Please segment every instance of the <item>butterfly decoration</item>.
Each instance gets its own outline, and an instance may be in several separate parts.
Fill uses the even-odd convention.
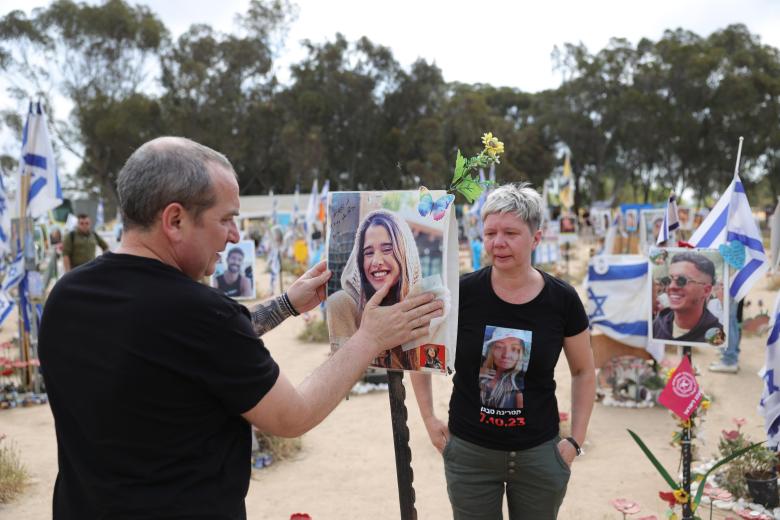
[[[447,209],[455,199],[454,195],[448,193],[439,198],[434,200],[429,190],[425,187],[420,187],[419,193],[418,212],[424,217],[431,215],[435,221],[441,220],[444,216]]]
[[[731,266],[736,269],[740,269],[744,266],[746,258],[745,247],[741,242],[735,240],[725,244],[721,244],[718,248],[719,251],[724,260]]]

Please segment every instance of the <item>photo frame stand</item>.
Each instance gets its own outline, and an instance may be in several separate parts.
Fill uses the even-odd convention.
[[[681,439],[682,461],[682,480],[683,488],[687,495],[688,501],[682,505],[682,520],[693,520],[694,516],[692,508],[691,487],[691,471],[692,455],[691,444],[692,440],[691,435],[691,422],[696,415],[695,411],[691,416],[689,420],[683,423]],[[682,356],[687,357],[692,366],[692,346],[682,346]],[[701,485],[705,485],[702,481]]]
[[[390,408],[394,447],[400,507],[400,520],[417,520],[417,512],[415,506],[415,492],[413,486],[413,471],[411,465],[411,450],[409,446],[409,430],[407,424],[408,413],[405,404],[406,391],[403,382],[403,371],[387,370]]]

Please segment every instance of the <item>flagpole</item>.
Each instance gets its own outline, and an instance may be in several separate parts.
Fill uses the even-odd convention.
[[[691,438],[691,430],[692,422],[695,412],[683,423],[681,440],[682,458],[682,484],[688,500],[682,504],[682,520],[694,520],[693,511],[691,505],[691,465],[692,461]],[[692,366],[692,346],[683,346],[683,356],[687,357]],[[704,481],[699,484],[704,486]]]
[[[408,413],[405,404],[405,388],[403,384],[403,371],[387,370],[391,418],[395,456],[401,520],[417,520],[417,512],[415,506],[415,492],[413,486],[413,470],[411,466],[411,450],[409,446],[409,430],[407,424]]]
[[[736,175],[738,174],[741,155],[741,152],[744,138],[741,135],[739,138],[738,150],[734,174]]]
[[[30,172],[25,163],[22,156],[22,167],[19,199],[19,244],[24,260],[25,272],[27,268],[28,260],[26,256],[27,224],[27,202],[30,186]],[[21,294],[22,288],[17,288],[19,302],[18,309],[21,357],[26,364],[24,381],[27,387],[31,387],[33,381],[30,363],[30,340],[29,335],[24,326],[24,315],[25,309],[22,308],[23,299]],[[42,123],[39,117],[32,117],[32,124],[27,130],[28,150],[37,150],[38,125]],[[33,114],[33,104],[31,101],[28,116],[28,122]],[[36,107],[40,110],[40,101]]]

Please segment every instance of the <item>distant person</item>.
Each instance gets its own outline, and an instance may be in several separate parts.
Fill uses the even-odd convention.
[[[218,290],[227,296],[234,297],[251,297],[253,293],[252,288],[252,280],[242,272],[242,268],[244,260],[244,253],[242,249],[237,246],[230,249],[227,255],[226,262],[227,268],[224,273],[216,277],[216,283]]]
[[[714,345],[721,344],[725,336],[722,325],[716,316],[707,309],[707,304],[717,280],[714,263],[704,255],[689,250],[672,256],[669,266],[669,275],[660,281],[666,288],[669,304],[668,308],[661,310],[653,322],[653,339],[699,342],[708,342]]]
[[[87,263],[95,259],[96,253],[96,247],[100,247],[104,253],[109,250],[109,246],[91,227],[91,221],[89,216],[82,213],[77,216],[77,228],[66,234],[63,243],[62,253],[64,270],[68,272],[77,267]]]
[[[350,340],[295,388],[258,337],[289,317],[316,307],[324,298],[326,284],[331,275],[323,261],[289,286],[286,293],[250,310],[197,281],[213,273],[219,252],[240,239],[234,219],[240,210],[238,176],[224,155],[184,138],[164,137],[148,142],[133,152],[117,177],[118,198],[125,227],[121,247],[66,275],[53,287],[44,309],[39,338],[40,360],[56,428],[59,470],[54,488],[53,519],[194,519],[245,520],[245,499],[250,482],[251,426],[274,436],[297,437],[316,426],[342,401],[372,359],[385,349],[426,335],[431,318],[441,315],[442,303],[429,294],[410,297],[398,305],[379,306],[390,286],[385,283],[365,305],[360,326]]]

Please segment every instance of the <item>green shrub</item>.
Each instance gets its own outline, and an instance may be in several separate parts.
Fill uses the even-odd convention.
[[[302,332],[297,337],[299,340],[310,343],[328,343],[329,341],[328,327],[325,321],[317,319],[309,321],[305,326]]]
[[[15,498],[18,494],[22,492],[28,477],[26,468],[22,465],[18,451],[14,446],[2,443],[5,436],[0,435],[0,503],[8,503]]]

